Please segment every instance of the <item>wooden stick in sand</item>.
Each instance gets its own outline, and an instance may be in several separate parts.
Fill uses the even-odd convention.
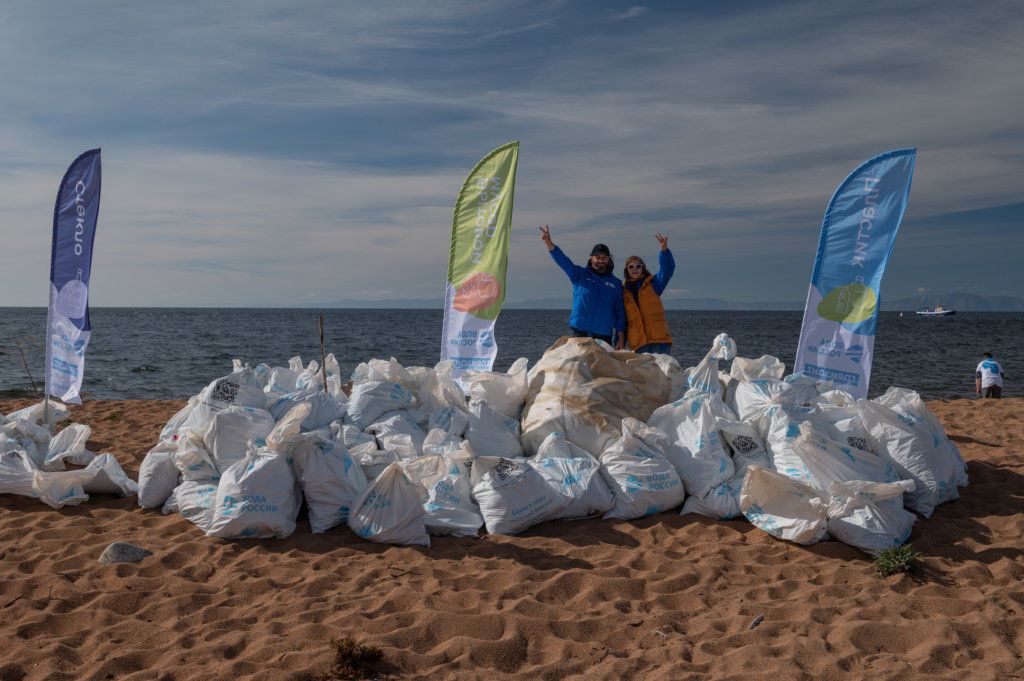
[[[323,319],[322,315],[318,315],[321,353],[322,357],[321,367],[322,373],[322,380],[325,393],[328,393],[326,366],[325,352]]]

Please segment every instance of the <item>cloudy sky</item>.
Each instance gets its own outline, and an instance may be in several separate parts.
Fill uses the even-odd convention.
[[[102,147],[103,185],[90,292],[92,306],[285,305],[355,299],[439,298],[443,295],[452,211],[460,185],[479,158],[507,141],[520,140],[507,301],[569,297],[569,284],[541,243],[537,226],[549,223],[555,242],[580,263],[596,241],[608,243],[620,262],[633,253],[655,260],[657,231],[668,235],[678,263],[668,297],[800,302],[805,298],[824,210],[839,183],[864,160],[890,149],[917,147],[917,162],[908,207],[882,284],[885,299],[957,291],[1024,296],[1024,224],[1024,14],[1016,1],[676,2],[636,4],[589,0],[378,2],[226,0],[207,2],[5,0],[0,7],[0,305],[46,306],[53,204],[62,174],[79,152]]]

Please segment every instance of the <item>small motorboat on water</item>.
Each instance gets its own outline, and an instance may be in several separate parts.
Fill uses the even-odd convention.
[[[917,311],[916,314],[922,316],[950,316],[955,314],[955,310],[947,309],[940,305],[937,305],[933,308],[923,308]]]

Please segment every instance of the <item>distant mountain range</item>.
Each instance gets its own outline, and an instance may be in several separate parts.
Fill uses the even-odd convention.
[[[961,312],[1024,312],[1024,298],[1005,296],[987,296],[965,293],[950,293],[942,295],[932,294],[894,300],[883,300],[881,310],[886,311],[913,311],[938,305]],[[735,302],[712,298],[692,298],[678,299],[664,298],[665,309],[676,310],[711,310],[798,311],[804,309],[805,301]],[[297,306],[305,308],[400,309],[443,309],[444,300],[440,298],[410,299],[405,298],[376,301],[356,300],[342,300],[319,303],[305,303]],[[531,299],[505,303],[505,309],[571,309],[571,298],[559,298]]]
[[[675,310],[803,310],[804,302],[754,302],[738,303],[712,298],[689,298],[687,299],[662,299],[666,309]],[[435,299],[392,299],[377,301],[355,300],[343,300],[320,303],[304,303],[296,306],[306,308],[394,309],[418,309],[443,308],[444,302],[440,297]],[[560,298],[529,299],[517,301],[506,301],[503,309],[560,309],[569,310],[572,305],[571,297]]]

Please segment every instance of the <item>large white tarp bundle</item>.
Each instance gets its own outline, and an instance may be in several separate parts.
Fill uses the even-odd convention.
[[[672,383],[651,355],[639,355],[629,352],[608,352],[594,339],[565,337],[548,349],[533,369],[522,417],[522,441],[526,453],[532,455],[551,432],[562,432],[565,438],[595,456],[600,455],[608,445],[620,437],[622,420],[627,416],[645,422],[653,411],[667,402],[672,388]]]

